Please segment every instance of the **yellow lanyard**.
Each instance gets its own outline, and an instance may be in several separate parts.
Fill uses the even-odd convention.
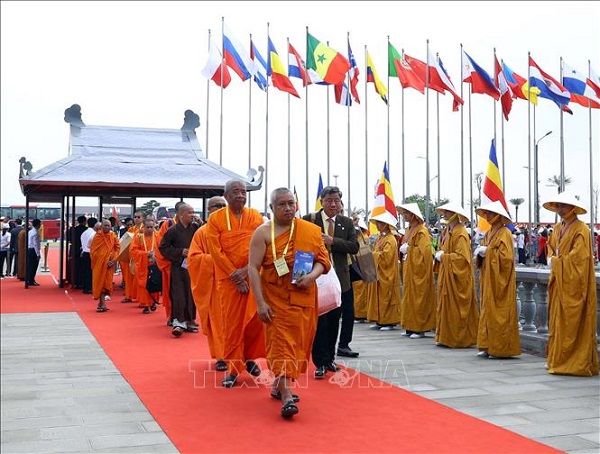
[[[271,240],[273,259],[275,262],[276,258],[275,235],[274,224],[274,220],[272,220],[271,223]],[[284,249],[282,254],[282,258],[285,258],[294,230],[295,224],[295,220],[293,220],[291,225],[289,237],[286,245]]]
[[[146,253],[148,250],[146,242],[145,235],[142,235],[142,238]],[[154,250],[155,246],[155,237],[153,234],[152,239],[152,246],[151,250]]]
[[[231,225],[229,211],[229,207],[226,207],[226,213],[225,211],[228,230],[229,231],[231,231],[232,230]],[[241,217],[240,215],[239,225],[239,229],[241,229],[241,226],[243,211]]]

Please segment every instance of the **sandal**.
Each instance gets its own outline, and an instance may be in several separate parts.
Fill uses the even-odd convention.
[[[109,310],[110,309],[105,306],[98,306],[96,310],[96,312],[105,312]]]
[[[279,400],[283,399],[279,390],[276,391],[276,392],[271,391],[270,396],[275,399]],[[300,401],[300,397],[296,394],[292,393],[291,395],[293,400],[295,403]]]
[[[299,410],[294,401],[288,401],[282,406],[281,411],[281,416],[284,418],[290,418],[297,414]]]

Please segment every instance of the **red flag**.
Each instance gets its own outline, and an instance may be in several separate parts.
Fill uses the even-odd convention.
[[[495,72],[494,81],[500,92],[500,98],[504,117],[508,122],[508,116],[511,110],[512,106],[512,102],[513,94],[511,89],[507,81],[504,73],[501,66],[496,57],[494,57],[495,61]]]
[[[209,46],[209,54],[207,62],[202,71],[204,77],[211,79],[219,86],[226,88],[229,84],[231,80],[231,76],[227,67],[225,64],[221,53],[211,38]]]

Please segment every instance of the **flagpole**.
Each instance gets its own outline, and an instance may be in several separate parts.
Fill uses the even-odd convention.
[[[405,193],[405,181],[406,177],[405,156],[405,101],[404,88],[401,84],[401,143],[402,165],[402,202],[404,205],[406,196]],[[388,64],[388,87],[390,87],[389,78],[389,61]],[[404,62],[404,48],[402,48],[402,58]],[[404,217],[402,217],[402,224],[404,227]],[[389,94],[388,96],[388,104],[389,102]],[[388,43],[389,41],[389,34],[388,36]]]
[[[469,89],[468,93],[469,105],[468,114],[469,136],[469,194],[471,203],[470,204],[470,209],[471,219],[474,224],[474,219],[473,196],[473,165],[472,142],[472,107],[471,90]],[[480,205],[483,203],[480,197],[479,204]]]
[[[206,159],[208,159],[209,134],[209,110],[210,102],[209,104],[210,94],[210,79],[207,79],[206,110],[206,122],[205,154]],[[212,30],[208,29],[208,49],[210,54],[211,35],[211,31]],[[221,53],[221,80],[223,77],[223,61],[224,57]],[[221,82],[221,87],[223,84]]]
[[[326,133],[327,157],[326,161],[327,163],[326,170],[327,168],[327,186],[331,185],[330,184],[330,85],[327,85],[327,108]],[[329,40],[325,43],[329,46]]]
[[[588,117],[589,139],[590,177],[590,231],[592,240],[594,239],[593,235],[594,231],[594,215],[595,213],[594,208],[593,171],[593,163],[592,140],[592,114],[591,101],[588,101]],[[592,79],[591,78],[591,63],[588,58],[588,78]],[[596,206],[596,211],[598,208]]]
[[[386,158],[388,174],[388,177],[391,172],[390,167],[390,108],[389,91],[388,94],[388,101],[386,106],[387,122],[387,154]],[[389,88],[389,70],[388,68],[387,85]]]
[[[538,197],[538,172],[537,168],[538,162],[537,147],[535,146],[536,142],[536,129],[537,131],[536,122],[536,107],[534,104],[533,111],[533,139],[532,143],[534,144],[533,159],[533,223],[532,225],[533,229],[537,228],[537,224],[539,223],[538,215],[539,211],[538,208],[539,204]]]
[[[249,87],[249,118],[248,141],[248,170],[252,169],[251,168],[251,161],[252,139],[251,129],[252,107],[252,84],[250,80]],[[247,194],[248,206],[251,207],[251,190]],[[250,40],[250,51],[252,56],[252,33],[249,34]]]
[[[287,123],[288,143],[288,152],[287,159],[288,157],[287,187],[290,188],[291,186],[291,139],[290,116],[290,94],[288,93],[287,105],[288,125]],[[289,37],[287,37],[287,42],[288,54],[289,56]]]
[[[223,152],[223,101],[224,97],[223,92],[224,92],[223,88],[223,84],[222,82],[220,93],[221,91],[220,108],[220,146],[219,165],[222,166]],[[224,49],[224,18],[222,15],[222,47],[220,48]],[[221,80],[223,80],[223,71],[221,71]]]
[[[440,197],[440,155],[440,127],[439,104],[439,92],[436,92],[436,111],[437,133],[437,200],[439,203]],[[436,52],[436,57],[439,64],[439,53]]]
[[[564,142],[563,119],[563,111],[560,107],[560,192],[565,191],[565,173],[564,152]],[[560,76],[562,81],[563,73],[563,61],[561,56],[560,58]]]
[[[348,96],[349,100],[347,108],[347,173],[348,197],[348,205],[347,212],[349,217],[352,210],[351,199],[351,154],[350,121],[350,113],[351,93],[351,89],[350,70],[347,74],[348,86]],[[347,32],[348,49],[350,50],[349,36],[349,32]],[[350,60],[350,54],[349,57]]]
[[[464,142],[464,108],[461,108],[461,149],[460,153],[461,159],[461,206],[465,207],[464,206]],[[464,67],[463,56],[463,52],[462,50],[463,46],[460,42],[461,54],[461,76],[460,93],[461,99],[465,100],[464,99],[463,90],[463,85],[462,68]],[[473,223],[473,211],[471,206],[471,215],[470,219],[472,227]],[[472,198],[470,204],[472,207]]]
[[[505,121],[504,112],[504,106],[501,110],[501,134],[502,156],[502,177],[503,191],[505,195],[507,192],[506,182],[505,175],[505,153],[504,130]],[[496,64],[497,60],[496,49],[494,46],[494,69],[495,79],[498,79],[498,88],[501,92],[500,85],[500,75],[496,73]],[[502,91],[499,96],[501,96],[500,101],[502,106]],[[493,117],[496,118],[496,113]]]
[[[426,186],[425,209],[425,223],[428,230],[429,228],[429,203],[430,195],[429,172],[429,88],[430,84],[429,65],[429,41],[427,38],[426,43],[426,86],[427,90],[426,97]]]
[[[264,213],[266,217],[267,212],[268,202],[268,178],[270,173],[269,162],[268,164],[269,154],[269,89],[268,91],[269,83],[269,76],[268,76],[270,68],[267,68],[267,76],[266,81],[267,85],[266,94],[266,113],[265,136],[265,161],[264,192]],[[267,35],[268,41],[270,37],[269,32],[269,28],[270,24],[267,21]],[[270,65],[269,51],[268,50],[267,61]]]
[[[501,167],[503,191],[506,195],[505,178],[505,162],[504,164],[505,159],[503,141],[502,144],[502,149],[501,153],[502,157],[502,165]],[[494,132],[494,142],[497,143],[497,107],[496,102],[497,101],[493,100],[493,110]],[[494,68],[495,68],[495,63],[496,49],[494,46],[493,51],[494,60],[492,64]]]
[[[368,100],[367,81],[367,77],[365,77],[365,95],[364,99],[365,113],[365,215],[368,219],[369,212],[368,205],[369,205],[368,188],[368,176],[369,178],[368,166],[369,162],[368,157]],[[365,44],[365,75],[368,71],[367,64],[367,47]]]
[[[311,212],[309,205],[309,143],[308,139],[309,135],[308,128],[308,85],[304,88],[306,88],[306,101],[305,124],[305,159],[306,169],[305,176],[306,198],[306,214]],[[307,25],[306,30],[306,54],[308,60],[308,49],[309,51],[308,40],[309,30]]]
[[[528,170],[528,232],[530,236],[532,232],[532,226],[531,222],[532,214],[532,199],[531,188],[532,184],[531,169],[531,107],[531,100],[530,69],[530,51],[528,51],[528,75],[527,79],[528,89],[528,93],[527,97],[529,102],[528,103]]]

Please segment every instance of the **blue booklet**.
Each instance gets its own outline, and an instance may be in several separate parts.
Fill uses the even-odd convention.
[[[293,268],[292,272],[291,283],[295,284],[300,277],[305,275],[311,272],[313,268],[314,258],[314,253],[298,250],[295,253]]]

